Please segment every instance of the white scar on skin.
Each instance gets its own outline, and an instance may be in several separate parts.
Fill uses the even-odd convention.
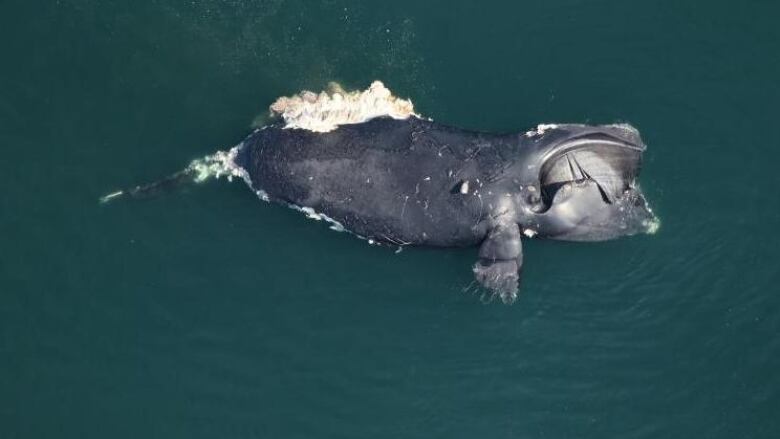
[[[318,132],[328,132],[334,130],[341,125],[361,123],[377,117],[387,116],[397,119],[406,119],[413,116],[420,117],[414,110],[411,100],[396,97],[379,81],[374,81],[369,88],[363,91],[346,91],[336,83],[331,83],[329,91],[323,91],[318,94],[310,91],[303,91],[294,96],[278,98],[270,107],[271,115],[281,117],[285,123],[285,128],[295,128]]]

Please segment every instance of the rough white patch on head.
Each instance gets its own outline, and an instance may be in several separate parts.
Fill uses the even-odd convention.
[[[377,117],[388,116],[398,119],[406,119],[412,116],[421,117],[414,112],[413,104],[410,100],[398,98],[379,81],[374,81],[369,88],[363,91],[344,91],[337,83],[331,83],[329,92],[323,91],[318,94],[308,91],[304,91],[294,96],[278,98],[270,107],[271,116],[281,116],[286,123],[285,128],[295,128],[304,129],[316,132],[329,132],[341,125],[361,123]]]
[[[523,230],[523,234],[529,238],[532,238],[537,235],[538,232],[536,230],[528,228],[526,228]]]
[[[532,137],[542,135],[548,130],[557,128],[559,126],[556,124],[539,124],[535,129],[527,131],[525,134],[528,137]]]
[[[469,181],[467,180],[461,184],[459,192],[462,194],[468,194],[469,190]]]

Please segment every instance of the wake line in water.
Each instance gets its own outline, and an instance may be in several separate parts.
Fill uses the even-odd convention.
[[[379,117],[387,116],[397,119],[404,119],[421,116],[415,113],[411,100],[396,97],[381,81],[375,81],[365,90],[346,91],[337,83],[329,83],[329,90],[316,93],[307,90],[288,97],[279,97],[269,108],[271,115],[283,119],[286,129],[301,129],[317,132],[327,132],[337,129],[340,125],[357,124]],[[230,182],[234,176],[241,178],[251,187],[251,182],[246,171],[235,163],[235,158],[243,143],[226,151],[221,151],[192,161],[186,168],[163,179],[147,184],[128,189],[116,191],[101,197],[99,202],[104,203],[122,197],[141,198],[172,190],[186,184],[201,183],[211,178],[226,176]],[[268,198],[264,193],[257,193],[263,200]]]

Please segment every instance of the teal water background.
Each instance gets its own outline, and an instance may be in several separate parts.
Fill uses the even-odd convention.
[[[398,1],[226,1],[0,0],[0,438],[780,438],[780,313],[778,257],[780,219],[778,119],[780,64],[780,2],[551,0],[543,2]],[[190,160],[237,143],[276,97],[338,81],[348,88],[363,88],[378,78],[398,95],[411,98],[419,112],[445,123],[481,130],[521,131],[543,122],[633,123],[649,145],[641,182],[663,225],[657,234],[598,244],[527,241],[522,292],[516,305],[482,304],[467,288],[476,251],[408,249],[397,255],[311,221],[287,208],[263,204],[242,183],[213,182],[145,201],[98,204],[98,197],[119,187],[150,181],[182,168]]]

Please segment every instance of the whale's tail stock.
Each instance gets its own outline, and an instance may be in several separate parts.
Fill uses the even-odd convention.
[[[159,180],[110,193],[99,198],[100,203],[106,203],[121,198],[141,199],[155,196],[162,193],[170,192],[184,186],[202,183],[211,178],[219,178],[225,175],[230,181],[234,177],[247,178],[246,171],[235,163],[235,159],[241,144],[227,151],[218,151],[213,154],[194,160],[185,168]]]
[[[318,93],[304,91],[292,96],[278,98],[269,108],[271,117],[283,119],[285,128],[296,128],[320,133],[335,130],[341,125],[356,124],[378,117],[391,117],[395,119],[406,119],[413,116],[418,117],[410,100],[396,97],[379,81],[374,81],[367,90],[346,91],[336,83],[329,84],[329,90]],[[248,174],[234,161],[243,143],[227,151],[222,151],[193,161],[184,169],[160,180],[151,183],[109,193],[100,198],[100,202],[105,203],[122,197],[137,198],[144,198],[173,190],[180,187],[194,183],[200,183],[212,177],[240,177],[252,186]]]
[[[154,196],[161,193],[173,191],[175,189],[195,182],[194,174],[189,167],[163,178],[150,183],[135,186],[110,193],[100,197],[100,203],[106,203],[113,200],[124,197],[136,199],[140,199]]]

